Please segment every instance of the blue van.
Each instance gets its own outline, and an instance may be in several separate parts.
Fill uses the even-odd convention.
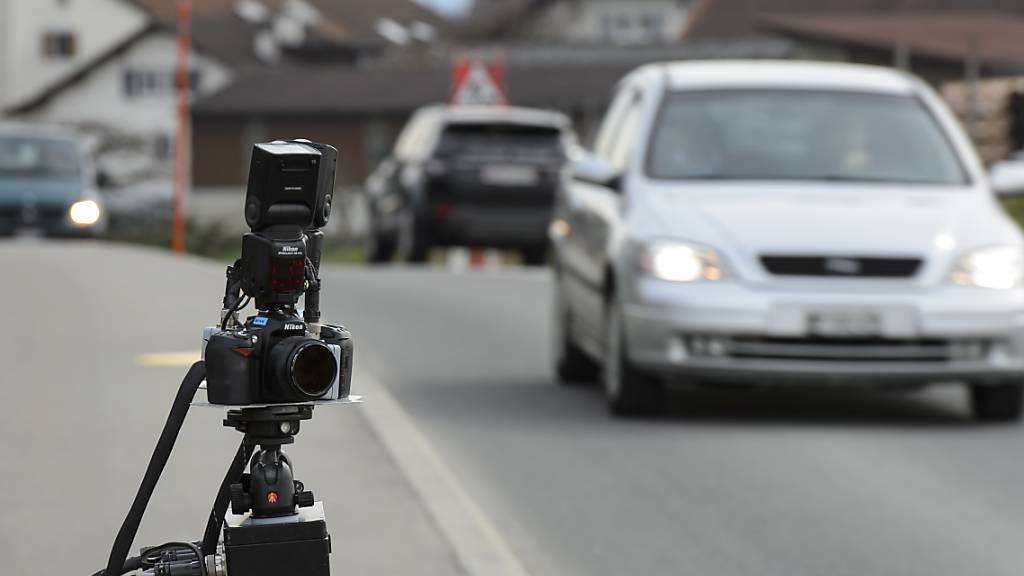
[[[77,135],[72,130],[31,124],[15,125],[0,124],[0,235],[28,234],[61,237],[95,237],[104,233],[107,223],[100,199],[94,185],[94,171],[82,149]]]

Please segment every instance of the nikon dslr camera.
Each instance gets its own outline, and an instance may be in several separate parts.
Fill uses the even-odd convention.
[[[320,323],[319,298],[319,269],[323,238],[320,228],[328,223],[333,196],[337,151],[334,147],[302,140],[256,144],[253,149],[244,212],[250,231],[243,236],[241,258],[229,267],[220,326],[205,329],[203,336],[203,356],[206,363],[208,401],[213,404],[237,406],[272,404],[294,404],[347,398],[351,380],[353,343],[350,333],[342,327]],[[243,321],[238,320],[238,312],[254,300],[257,313]],[[304,309],[300,315],[296,303],[304,296]]]

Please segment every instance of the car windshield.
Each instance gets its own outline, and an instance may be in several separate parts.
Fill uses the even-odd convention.
[[[39,178],[44,177],[71,178],[78,177],[80,169],[75,144],[66,140],[41,138],[0,136],[0,177],[20,177]]]
[[[814,180],[951,185],[963,185],[966,178],[956,155],[936,120],[916,98],[910,96],[830,91],[784,90],[728,90],[671,93],[664,101],[647,153],[647,174],[654,178],[667,179]]]

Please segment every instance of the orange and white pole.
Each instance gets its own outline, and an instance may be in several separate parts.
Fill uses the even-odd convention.
[[[174,253],[184,253],[186,246],[186,226],[184,208],[188,182],[189,130],[189,65],[191,4],[190,0],[177,0],[177,52],[175,78],[176,96],[176,124],[173,183],[171,245]]]

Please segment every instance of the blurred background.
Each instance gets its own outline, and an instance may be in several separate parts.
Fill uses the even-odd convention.
[[[884,397],[857,390],[693,390],[670,397],[661,417],[621,421],[606,416],[601,391],[585,386],[557,386],[550,237],[562,231],[550,218],[562,168],[594,140],[618,83],[628,72],[650,62],[743,59],[871,64],[914,73],[935,89],[959,120],[985,166],[1004,175],[998,201],[1015,220],[1024,221],[1024,5],[1018,0],[80,0],[0,0],[0,297],[10,310],[0,342],[7,416],[0,429],[18,444],[18,470],[37,498],[12,489],[0,496],[0,553],[21,573],[90,573],[102,566],[183,372],[197,358],[202,327],[217,320],[225,266],[238,256],[250,151],[254,143],[301,137],[339,148],[333,219],[326,231],[323,308],[327,319],[349,326],[357,339],[354,392],[368,396],[365,406],[319,411],[293,449],[302,477],[328,504],[336,574],[1020,574],[1024,526],[1024,441],[1018,427],[975,424],[957,387]],[[197,536],[237,438],[221,426],[219,411],[193,410],[136,546]],[[424,235],[393,199],[395,189],[447,173],[455,159],[479,172],[481,189],[536,191],[470,217],[462,233]],[[455,198],[429,207],[436,220],[459,208]]]
[[[0,106],[5,120],[71,126],[85,143],[110,220],[107,238],[168,246],[176,142],[182,133],[189,251],[219,256],[234,249],[242,223],[235,212],[246,180],[249,147],[255,142],[300,136],[335,144],[342,152],[337,181],[341,201],[330,238],[338,258],[361,260],[366,218],[360,190],[377,165],[388,156],[401,129],[417,107],[453,100],[456,62],[466,58],[498,71],[492,87],[512,105],[552,109],[569,115],[582,143],[589,143],[617,81],[629,70],[651,61],[735,58],[819,60],[892,66],[919,74],[941,93],[963,121],[987,164],[1006,159],[1023,146],[1024,118],[1021,102],[1021,12],[1014,2],[900,1],[883,2],[717,1],[617,1],[440,0],[418,3],[410,1],[195,1],[189,16],[188,52],[182,59],[177,48],[178,13],[175,2],[160,0],[34,3],[4,0],[2,18],[4,47],[0,56]],[[176,66],[187,65],[188,109],[183,130],[175,106]],[[496,94],[485,91],[472,95],[479,104],[493,101]]]

